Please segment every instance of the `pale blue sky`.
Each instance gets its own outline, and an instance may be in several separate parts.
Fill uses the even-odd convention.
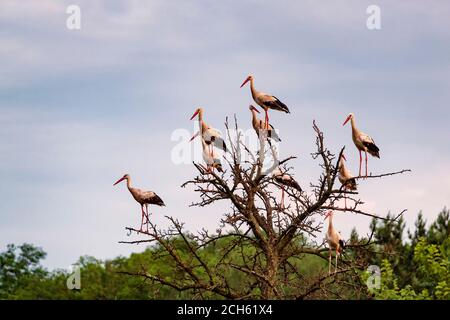
[[[193,131],[193,123],[188,120],[196,107],[203,106],[209,123],[223,130],[224,117],[236,113],[243,127],[250,127],[248,105],[252,102],[248,88],[238,89],[248,73],[254,74],[256,87],[280,97],[293,112],[289,115],[273,112],[270,119],[280,131],[282,155],[299,155],[293,163],[297,179],[306,187],[318,174],[317,164],[310,159],[314,144],[311,122],[315,118],[325,133],[327,145],[336,152],[346,144],[349,164],[353,172],[357,171],[358,154],[351,141],[350,128],[341,125],[348,112],[354,112],[360,128],[373,136],[381,150],[381,159],[369,159],[369,165],[374,173],[410,168],[414,173],[361,184],[361,194],[370,212],[382,215],[408,208],[405,218],[412,224],[420,209],[430,221],[450,200],[449,102],[450,98],[450,6],[449,1],[199,1],[110,1],[2,0],[0,7],[0,249],[8,243],[31,242],[43,247],[49,254],[45,264],[51,267],[66,267],[84,253],[105,259],[140,250],[144,247],[121,245],[116,241],[128,239],[123,227],[139,225],[139,208],[123,185],[114,187],[112,183],[128,171],[136,186],[156,191],[167,204],[167,208],[156,208],[152,217],[160,226],[166,225],[162,215],[172,215],[186,222],[191,231],[205,227],[215,230],[221,214],[229,208],[225,204],[199,209],[187,207],[198,196],[190,189],[179,189],[180,185],[195,172],[191,165],[175,165],[171,162],[172,132],[180,127]],[[345,236],[355,225],[361,233],[366,232],[370,219],[349,214],[338,214],[335,223]],[[366,27],[366,7],[374,3],[381,7],[382,30],[370,32]],[[66,28],[66,7],[70,4],[81,5],[82,30],[71,31]]]

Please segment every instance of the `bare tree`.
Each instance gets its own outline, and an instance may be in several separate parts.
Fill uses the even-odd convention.
[[[200,207],[212,205],[218,201],[224,200],[230,203],[230,211],[224,214],[215,233],[203,229],[195,234],[185,231],[183,223],[172,217],[167,217],[172,226],[163,231],[151,222],[149,232],[144,232],[149,239],[134,241],[123,241],[123,243],[157,243],[163,257],[170,258],[174,267],[184,275],[178,278],[160,273],[151,273],[146,269],[132,274],[146,278],[157,284],[171,287],[179,291],[192,291],[200,298],[219,296],[231,299],[302,299],[316,297],[339,297],[339,290],[333,290],[335,283],[353,286],[360,280],[357,271],[365,268],[364,262],[354,255],[345,254],[340,261],[340,267],[336,273],[328,274],[326,267],[308,278],[302,264],[306,256],[314,256],[328,261],[328,249],[322,240],[316,240],[323,227],[323,214],[329,210],[347,211],[380,219],[389,219],[361,210],[362,200],[357,197],[358,192],[345,190],[336,180],[343,147],[337,156],[325,147],[323,134],[314,121],[313,126],[316,136],[316,150],[311,154],[312,159],[319,162],[321,173],[316,183],[311,183],[309,192],[285,188],[288,200],[287,205],[283,206],[277,196],[280,188],[269,172],[276,167],[286,174],[293,170],[289,163],[293,156],[277,162],[275,148],[267,138],[267,132],[259,132],[259,151],[253,153],[244,142],[235,117],[234,122],[235,137],[231,137],[228,119],[225,124],[230,145],[224,173],[207,172],[201,164],[193,163],[199,174],[181,187],[193,186],[200,199],[190,205]],[[363,250],[371,244],[371,235],[364,243],[348,244],[347,249]],[[366,180],[404,173],[411,170],[401,171],[369,176]],[[275,160],[269,170],[264,167],[265,158],[272,155]],[[202,251],[213,247],[215,259],[207,259]],[[346,209],[338,206],[345,195],[351,205]],[[188,254],[182,254],[178,249],[181,244]],[[130,232],[139,232],[133,228],[126,228]],[[355,177],[358,181],[364,177]],[[237,277],[239,281],[232,281]]]

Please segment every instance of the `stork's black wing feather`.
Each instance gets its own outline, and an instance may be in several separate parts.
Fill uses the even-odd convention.
[[[266,106],[271,109],[272,109],[285,112],[288,113],[290,113],[288,107],[277,98],[274,96],[272,97],[276,99],[272,101],[265,101],[264,104]]]
[[[367,150],[371,155],[375,157],[380,158],[379,153],[380,149],[376,146],[374,141],[372,142],[363,141],[363,145],[367,148]]]

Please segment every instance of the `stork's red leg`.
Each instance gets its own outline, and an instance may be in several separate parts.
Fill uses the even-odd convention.
[[[368,160],[367,151],[365,151],[365,169],[366,167],[365,173],[365,177],[369,176],[368,175]]]
[[[329,249],[329,274],[331,274],[331,260],[332,252],[331,254],[332,250],[331,252],[331,246]]]
[[[345,210],[347,210],[347,201],[346,203],[347,196],[345,192],[344,195],[344,200],[345,206]],[[346,189],[347,188],[344,188],[344,192]]]
[[[149,225],[149,215],[148,208],[148,204],[146,204],[146,229],[148,233],[149,229],[148,227]]]
[[[335,264],[335,274],[337,271],[337,266],[338,260],[338,256],[339,252],[338,254],[338,248],[336,248]]]
[[[268,111],[269,110],[265,109],[265,128],[268,129],[269,127],[269,120]]]
[[[362,154],[360,149],[359,151],[360,158],[359,167],[359,176],[361,176],[362,159]]]
[[[144,215],[145,215],[144,211],[144,207],[145,206],[141,205],[141,222],[140,231],[144,231],[142,229],[144,221]]]

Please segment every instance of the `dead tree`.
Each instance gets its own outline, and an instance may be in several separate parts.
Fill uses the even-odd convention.
[[[270,174],[270,170],[278,167],[284,172],[289,173],[294,169],[288,165],[293,156],[273,164],[268,170],[264,168],[264,158],[274,154],[274,148],[263,131],[259,133],[259,152],[253,152],[244,143],[235,120],[234,129],[237,134],[232,138],[227,120],[226,125],[230,145],[224,173],[207,172],[201,164],[193,163],[198,175],[181,187],[193,186],[200,199],[190,205],[200,207],[212,205],[223,200],[230,202],[230,209],[223,216],[215,233],[203,229],[195,234],[183,230],[183,223],[172,217],[167,217],[171,224],[170,228],[162,230],[151,222],[147,240],[123,241],[123,243],[157,243],[163,256],[171,258],[174,268],[184,276],[177,278],[158,273],[152,274],[145,269],[131,274],[146,278],[154,283],[173,288],[181,292],[188,290],[200,298],[211,297],[222,297],[230,299],[306,299],[322,291],[321,297],[339,297],[339,292],[331,293],[326,291],[344,274],[357,279],[357,270],[365,267],[364,262],[345,254],[341,260],[340,269],[334,274],[329,275],[326,268],[317,271],[314,277],[306,277],[301,267],[305,256],[314,256],[327,261],[328,249],[322,240],[316,240],[323,227],[323,214],[329,210],[346,211],[351,213],[386,219],[359,209],[363,203],[356,191],[344,190],[337,178],[339,163],[344,147],[340,149],[338,155],[334,154],[325,146],[323,133],[313,121],[313,126],[316,136],[316,149],[311,155],[313,160],[318,161],[321,171],[316,183],[311,183],[309,190],[300,191],[285,187],[288,200],[286,206],[282,206],[278,197],[280,187]],[[404,173],[410,170],[401,171],[369,176],[363,181],[363,177],[355,178],[361,183],[368,183],[371,179]],[[215,260],[207,260],[201,250],[215,247]],[[370,244],[370,237],[366,243],[348,245],[350,250],[355,246],[361,251]],[[345,194],[350,205],[346,210],[339,205]],[[177,249],[181,242],[188,253],[187,257]],[[238,283],[233,282],[233,277],[240,277]],[[130,233],[139,231],[127,227]]]

